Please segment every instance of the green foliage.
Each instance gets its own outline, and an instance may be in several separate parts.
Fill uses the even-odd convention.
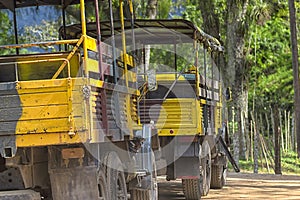
[[[157,18],[161,19],[165,19],[169,18],[169,15],[171,11],[172,6],[172,0],[158,0],[157,3]],[[135,14],[137,18],[146,18],[146,13],[148,0],[135,0],[134,2],[133,0],[134,6]]]
[[[159,0],[158,3],[158,18],[161,19],[167,19],[169,17],[169,13],[172,5],[172,0]]]
[[[298,158],[297,157],[297,153],[292,151],[287,151],[289,152],[283,152],[281,162],[282,160],[282,164],[283,172],[286,173],[293,173],[300,174],[300,159]]]
[[[285,174],[300,174],[300,159],[298,158],[297,157],[297,153],[290,151],[288,152],[283,152],[282,155],[281,161],[282,173]],[[241,172],[253,172],[253,168],[254,164],[253,161],[248,160],[240,160],[239,162],[239,166],[241,170]],[[259,173],[268,173],[267,166],[265,160],[259,160]],[[229,170],[232,171],[234,171],[230,163],[229,166]],[[270,173],[274,173],[274,171],[271,166],[270,169]]]
[[[46,41],[53,41],[58,40],[58,30],[60,26],[59,22],[53,21],[48,21],[44,20],[38,25],[26,26],[24,27],[24,31],[20,37],[19,36],[20,42],[21,43],[32,43]],[[40,48],[50,52],[56,50],[54,49],[55,47],[53,46],[44,46]],[[35,51],[38,49],[34,50]]]
[[[50,41],[57,40],[58,38],[58,30],[60,26],[61,25],[56,22],[43,20],[40,25],[26,26],[24,28],[24,32],[21,38],[23,42],[33,42],[46,41]]]
[[[1,11],[0,14],[0,28],[1,26],[0,33],[0,45],[3,45],[10,44],[14,43],[13,31],[12,27],[13,27],[12,23],[9,19],[7,13]],[[0,49],[0,55],[4,55],[9,54],[15,52],[15,50],[11,49]]]
[[[250,7],[250,13],[249,17],[251,21],[252,19],[256,24],[260,25],[264,25],[266,21],[268,21],[270,19],[270,15],[271,9],[270,4],[269,4],[265,2],[258,4],[254,4],[254,5]]]
[[[150,66],[160,72],[171,71],[169,70],[174,69],[174,64],[175,60],[174,53],[172,45],[151,45],[150,58]]]
[[[134,2],[133,0],[135,14],[136,18],[144,18],[146,17],[146,13],[147,1],[145,0],[135,0]]]
[[[251,99],[255,98],[257,106],[265,106],[269,104],[278,103],[287,107],[292,106],[293,94],[293,79],[292,75],[290,43],[289,24],[287,20],[288,14],[285,6],[283,10],[279,10],[269,18],[268,5],[266,5],[257,9],[252,13],[256,23],[251,26],[251,35],[249,41],[250,42],[248,51],[250,52],[247,57],[248,61],[252,67],[250,69],[249,92],[249,98]]]
[[[173,71],[174,71],[175,61],[175,49],[173,44],[166,44],[164,45],[151,45],[150,58],[150,62],[153,68],[160,72]],[[193,43],[180,43],[176,45],[176,61],[177,71],[186,71],[190,68],[195,64],[195,53]],[[203,67],[203,50],[201,47],[199,50],[199,54],[198,65]],[[207,68],[210,68],[211,66],[210,62],[207,62]]]
[[[182,18],[188,20],[192,21],[195,24],[200,27],[201,27],[202,23],[202,18],[200,17],[201,15],[200,9],[198,9],[198,6],[193,4],[189,4],[191,5],[186,5],[185,10],[183,13],[183,14]]]

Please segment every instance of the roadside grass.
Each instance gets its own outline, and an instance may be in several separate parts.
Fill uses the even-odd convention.
[[[295,152],[290,151],[286,152],[282,152],[281,160],[282,174],[286,175],[291,174],[300,175],[300,159],[298,158],[297,157],[297,153]],[[258,163],[258,173],[265,173],[274,174],[274,163],[270,159],[268,160],[269,166],[269,171],[267,165],[267,164],[264,158],[259,158]],[[254,172],[254,163],[250,158],[247,162],[247,160],[241,160],[239,161],[239,165],[241,172],[245,172],[252,173]],[[228,165],[228,170],[231,171],[235,171],[230,163]]]

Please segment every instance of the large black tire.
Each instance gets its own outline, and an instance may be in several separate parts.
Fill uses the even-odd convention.
[[[152,198],[151,191],[146,189],[138,188],[136,188],[132,190],[131,193],[131,200],[152,200]]]
[[[182,181],[183,191],[186,199],[189,200],[197,200],[201,199],[202,191],[202,180],[201,178],[199,179],[182,179]]]
[[[225,172],[226,174],[226,169],[225,171],[223,165],[212,165],[212,171],[211,184],[211,188],[214,189],[222,189],[225,184],[226,179],[224,178],[226,178],[224,174]]]
[[[204,141],[202,145],[201,158],[202,175],[203,177],[202,196],[206,196],[208,195],[211,183],[211,150],[209,145],[207,141]]]
[[[105,174],[107,182],[108,190],[108,199],[111,200],[127,200],[127,190],[124,172],[123,169],[122,164],[116,152],[109,152],[105,155],[104,159],[105,169]]]
[[[183,192],[187,200],[200,200],[203,192],[203,174],[201,174],[200,166],[199,167],[199,178],[197,179],[182,179],[182,182]],[[199,162],[201,165],[202,159],[201,160],[202,153],[202,148],[200,144],[199,149]]]
[[[158,200],[158,192],[157,175],[154,152],[153,154],[153,151],[151,155],[152,157],[152,173],[151,171],[152,176],[150,177],[145,177],[142,181],[141,186],[143,187],[139,188],[133,188],[131,191],[131,200]]]
[[[106,179],[104,169],[102,166],[98,171],[98,186],[99,196],[99,200],[109,200],[108,197],[108,188]]]

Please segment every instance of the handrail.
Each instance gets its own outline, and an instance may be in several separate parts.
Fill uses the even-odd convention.
[[[48,59],[38,60],[26,61],[22,61],[10,62],[0,63],[0,67],[2,65],[8,65],[10,64],[15,65],[16,79],[16,81],[20,81],[18,79],[18,71],[17,64],[25,64],[34,63],[49,62],[64,61],[64,64],[66,61],[68,68],[68,75],[69,79],[71,77],[70,68],[70,63],[68,59],[64,58],[59,58],[55,59]]]
[[[25,48],[37,46],[48,46],[52,45],[69,44],[76,44],[78,41],[78,39],[72,39],[70,40],[65,40],[51,41],[41,42],[33,43],[21,44],[5,45],[0,45],[0,49],[4,49],[17,48],[15,49],[20,48]]]
[[[174,87],[179,78],[182,74],[182,72],[179,72],[178,76],[176,78],[169,89],[168,90],[163,99],[164,100],[166,100],[167,97],[171,91]]]
[[[123,50],[123,55],[121,55],[123,58],[124,67],[125,81],[127,88],[128,86],[128,66],[126,54],[127,54],[126,43],[125,27],[124,16],[123,6],[124,0],[119,0],[120,12],[121,31],[122,44]]]
[[[32,43],[22,44],[4,45],[0,45],[0,49],[8,49],[15,48],[15,49],[32,47],[37,46],[48,46],[52,45],[71,44],[76,44],[75,46],[67,57],[65,60],[65,58],[59,59],[50,59],[42,60],[28,61],[14,62],[8,63],[4,63],[0,64],[0,65],[7,64],[24,63],[22,64],[28,63],[56,61],[62,60],[64,61],[57,71],[53,76],[52,79],[56,79],[67,64],[68,66],[68,77],[70,77],[70,64],[69,62],[83,41],[84,37],[82,35],[80,39],[61,40],[55,41],[51,41]]]
[[[85,36],[83,34],[80,39],[79,39],[74,47],[70,53],[67,57],[66,59],[68,60],[68,64],[70,60],[78,49],[81,44],[84,40]],[[52,79],[56,79],[60,73],[64,68],[66,65],[67,64],[66,61],[64,61],[59,68],[55,74],[53,75]]]

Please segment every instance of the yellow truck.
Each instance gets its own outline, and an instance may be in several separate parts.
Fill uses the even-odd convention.
[[[138,46],[136,51],[140,53],[141,57],[138,78],[141,94],[139,98],[139,115],[142,124],[154,123],[158,130],[159,142],[159,150],[154,151],[158,175],[166,175],[166,180],[182,179],[183,189],[186,199],[199,199],[209,193],[210,188],[219,189],[225,185],[227,169],[227,156],[237,173],[239,170],[223,140],[226,136],[227,132],[226,124],[223,120],[223,104],[229,97],[230,91],[227,89],[223,91],[222,79],[217,64],[217,57],[224,52],[218,40],[202,31],[190,21],[180,19],[166,20],[135,20],[135,39]],[[155,79],[150,88],[143,83]],[[130,24],[126,23],[124,27],[130,29]],[[153,78],[149,79],[149,71]]]

